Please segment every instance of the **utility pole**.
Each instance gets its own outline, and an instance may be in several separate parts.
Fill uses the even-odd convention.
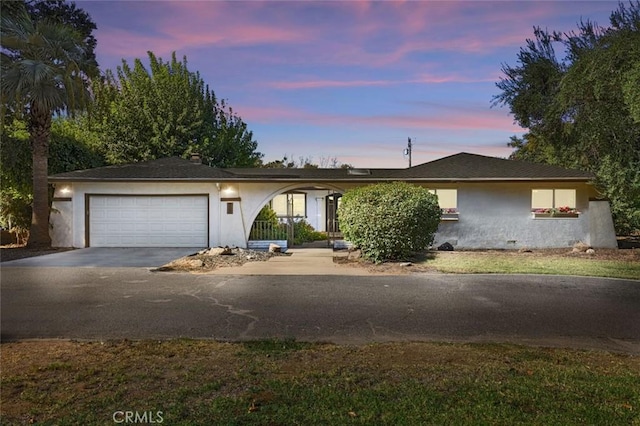
[[[408,156],[409,162],[409,167],[413,166],[412,165],[412,141],[410,137],[408,139],[408,145],[406,149],[404,151],[404,155]]]

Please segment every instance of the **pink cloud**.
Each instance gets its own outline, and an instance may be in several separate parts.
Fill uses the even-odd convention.
[[[268,57],[283,62],[301,62],[367,65],[377,67],[400,63],[415,53],[441,51],[476,53],[485,52],[508,45],[521,44],[531,33],[530,25],[522,25],[523,19],[532,13],[543,15],[552,12],[553,7],[523,5],[516,8],[510,3],[436,2],[345,2],[313,3],[223,2],[153,2],[152,15],[141,17],[144,29],[127,31],[107,26],[99,26],[99,49],[111,55],[126,57],[139,56],[150,50],[162,55],[172,51],[206,47],[258,46],[263,45],[286,48],[284,55],[268,50],[256,52],[262,59]],[[336,25],[333,19],[313,19],[312,7],[340,16],[342,25]],[[124,16],[131,7],[137,16],[141,13],[139,3],[122,7]],[[155,35],[142,34],[152,28]]]
[[[154,15],[145,20],[145,29],[137,29],[143,25],[130,26],[132,30],[101,25],[97,33],[99,41],[99,51],[104,54],[123,57],[143,56],[150,50],[159,55],[165,55],[171,52],[204,47],[259,46],[268,44],[279,45],[290,43],[298,43],[305,39],[306,29],[293,22],[287,25],[280,25],[276,22],[266,22],[251,13],[260,3],[243,2],[241,13],[237,10],[240,5],[228,2],[186,2],[153,2]],[[139,4],[133,3],[131,12],[138,16],[140,12],[135,10]],[[125,16],[128,9],[124,8],[123,13]]]
[[[324,43],[320,50],[313,52],[315,56],[325,58],[342,64],[366,64],[377,67],[396,64],[407,59],[410,55],[430,52],[487,53],[504,47],[521,45],[532,33],[530,24],[532,16],[541,18],[553,15],[554,7],[520,3],[516,6],[512,3],[468,2],[375,2],[353,14],[353,24],[343,38],[350,39],[350,43]],[[380,40],[388,44],[388,49],[380,48]]]
[[[493,110],[485,111],[477,111],[473,112],[465,110],[458,111],[450,111],[427,115],[401,115],[395,116],[391,115],[366,117],[356,117],[355,120],[377,126],[396,127],[411,129],[430,129],[432,128],[450,130],[491,130],[511,132],[522,132],[523,129],[512,123],[512,119],[500,113],[494,113]]]
[[[106,28],[102,27],[97,33],[98,43],[98,50],[102,54],[124,58],[137,57],[146,57],[146,51],[152,51],[158,55],[165,55],[175,50],[170,39],[162,37],[146,35],[116,28]]]
[[[263,61],[267,58],[282,63],[321,63],[362,65],[376,67],[401,64],[411,60],[411,56],[435,52],[449,52],[479,54],[494,51],[505,47],[522,45],[525,39],[532,35],[531,22],[543,21],[570,7],[556,2],[378,2],[283,2],[155,1],[143,6],[151,11],[148,17],[141,13],[142,3],[121,2],[124,18],[131,9],[147,27],[154,30],[155,36],[141,35],[143,30],[129,32],[100,26],[99,49],[113,55],[124,57],[139,56],[149,50],[164,54],[177,50],[206,47],[267,46],[282,50],[265,49],[253,53]],[[326,14],[326,19],[317,18]]]
[[[234,107],[234,111],[240,115],[246,123],[254,122],[261,123],[274,123],[292,121],[301,121],[310,122],[315,120],[317,116],[311,113],[292,107],[282,107],[265,105],[259,106],[254,104],[250,105],[242,105]]]
[[[466,83],[493,82],[497,81],[499,77],[499,73],[494,73],[490,75],[477,77],[473,76],[466,76],[454,73],[438,75],[434,73],[423,73],[414,78],[403,80],[316,80],[294,81],[275,81],[266,83],[265,86],[285,90],[330,88],[351,87],[386,86],[405,84],[431,84],[454,83]]]
[[[170,9],[157,28],[188,46],[196,46],[223,44],[227,46],[273,44],[278,43],[299,42],[305,39],[306,29],[295,21],[289,21],[284,23],[264,19],[263,11],[270,6],[261,2],[218,2],[194,1],[184,2],[179,1],[167,3]]]
[[[520,133],[525,130],[514,124],[511,118],[502,111],[498,110],[476,110],[451,107],[442,109],[434,113],[398,115],[375,115],[365,116],[354,114],[336,114],[316,113],[292,107],[254,106],[243,105],[233,109],[248,123],[260,123],[264,124],[279,123],[283,125],[292,122],[318,126],[342,126],[349,128],[360,126],[367,128],[376,127],[410,129],[434,129],[475,131],[479,130],[500,131],[515,133]]]
[[[267,83],[266,85],[277,89],[284,89],[288,90],[293,89],[311,89],[337,87],[353,87],[376,86],[383,86],[395,84],[399,84],[401,82],[397,82],[388,80],[346,80],[342,81],[338,80],[309,80],[307,81],[284,81]]]

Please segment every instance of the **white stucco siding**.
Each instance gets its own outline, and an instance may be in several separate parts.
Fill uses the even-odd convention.
[[[317,231],[323,232],[326,231],[326,197],[332,191],[326,190],[313,190],[311,191],[306,191],[307,196],[306,199],[306,221]]]
[[[55,230],[51,234],[56,246],[69,246],[80,248],[87,246],[86,236],[87,224],[86,195],[177,195],[204,194],[208,195],[209,205],[209,233],[207,240],[210,246],[218,245],[220,225],[220,208],[219,193],[214,183],[184,183],[98,182],[94,183],[76,182],[72,185],[62,184],[56,184],[56,194],[63,187],[71,190],[62,196],[72,197],[71,207],[66,209],[66,213],[56,217],[54,227],[61,229],[65,227],[72,228],[71,237],[61,238]]]
[[[50,215],[50,235],[52,242],[52,247],[73,247],[73,202],[70,200],[60,201],[54,200],[52,204],[52,211]]]
[[[457,189],[458,221],[442,221],[436,235],[436,246],[448,241],[459,249],[568,247],[580,240],[590,245],[596,241],[605,241],[608,246],[616,239],[608,220],[609,212],[603,205],[590,224],[590,197],[594,196],[593,187],[583,183],[552,182],[538,183],[525,182],[489,183],[463,183],[423,184],[430,189]],[[60,247],[86,247],[87,195],[208,195],[208,246],[223,245],[245,247],[254,220],[262,207],[278,194],[303,188],[307,194],[307,221],[317,230],[325,230],[326,214],[325,196],[331,191],[342,192],[359,184],[342,185],[308,182],[224,183],[202,182],[163,183],[121,182],[76,182],[72,184],[56,183],[53,208],[57,211],[51,215],[53,245]],[[531,212],[531,190],[546,189],[576,189],[576,208],[582,213],[576,218],[533,218]],[[308,190],[316,185],[327,189]]]
[[[616,248],[618,247],[612,215],[609,202],[605,200],[589,200],[589,225],[590,237],[588,244],[595,248]]]
[[[441,222],[435,240],[436,246],[448,241],[457,248],[468,249],[494,248],[499,249],[558,247],[568,247],[579,241],[587,242],[589,237],[588,208],[589,191],[585,184],[547,183],[542,184],[520,183],[471,183],[458,185],[458,199],[459,221]],[[559,218],[537,219],[531,216],[531,190],[535,188],[565,188],[576,189],[577,207],[582,213],[578,218]]]
[[[282,183],[272,182],[270,183],[244,183],[238,184],[239,192],[241,195],[242,212],[244,228],[243,234],[248,237],[253,223],[261,209],[272,199],[277,195],[302,188],[307,188],[311,186],[326,186],[328,189],[307,191],[307,219],[318,231],[320,226],[324,224],[324,203],[316,202],[316,198],[327,196],[329,190],[343,193],[344,189],[335,185],[328,185],[309,182],[290,184],[292,183]]]

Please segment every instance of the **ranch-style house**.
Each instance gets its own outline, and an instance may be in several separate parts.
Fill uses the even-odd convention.
[[[352,188],[380,182],[403,181],[428,188],[438,196],[443,215],[436,237],[435,246],[448,242],[458,249],[501,249],[570,247],[577,242],[583,242],[593,247],[616,248],[616,238],[608,201],[601,198],[592,182],[594,177],[590,172],[466,153],[460,153],[408,168],[400,169],[320,169],[214,168],[203,164],[197,155],[189,160],[175,157],[123,165],[108,166],[53,175],[48,178],[55,188],[51,217],[52,245],[59,247],[204,247],[223,246],[248,247],[252,227],[259,212],[268,202],[281,218],[305,219],[317,230],[339,239],[339,219],[336,214],[342,193]]]

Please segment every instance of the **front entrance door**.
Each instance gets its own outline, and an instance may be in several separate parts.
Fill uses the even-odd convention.
[[[334,193],[326,196],[326,214],[327,222],[326,226],[327,232],[329,239],[333,239],[337,237],[341,238],[337,211],[341,200],[342,194],[338,193]]]

